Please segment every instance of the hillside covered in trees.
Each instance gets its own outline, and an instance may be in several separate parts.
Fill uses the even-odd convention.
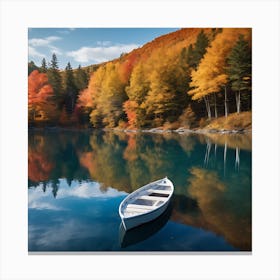
[[[28,121],[30,127],[39,127],[54,126],[88,128],[110,128],[133,129],[158,127],[162,126],[175,129],[179,127],[192,128],[207,126],[212,121],[220,117],[227,118],[234,113],[235,117],[242,116],[241,112],[250,112],[252,95],[251,82],[251,29],[245,28],[187,28],[162,36],[127,54],[122,54],[119,58],[109,62],[76,69],[72,69],[70,62],[66,65],[65,70],[59,70],[57,57],[54,53],[49,64],[43,58],[41,66],[37,66],[31,61],[28,66]]]

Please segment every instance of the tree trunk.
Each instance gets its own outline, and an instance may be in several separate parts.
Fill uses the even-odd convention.
[[[218,117],[217,110],[216,98],[216,94],[214,92],[214,104],[215,114],[215,118],[217,118]]]
[[[238,114],[238,99],[237,92],[235,92],[235,96],[236,106],[236,111]]]
[[[240,112],[240,88],[238,92],[239,93],[235,92],[236,103],[237,111],[238,115]]]
[[[226,164],[227,150],[227,142],[225,142],[224,147],[224,177],[226,173]]]
[[[225,116],[227,119],[228,114],[228,110],[227,99],[227,90],[225,85],[225,98],[224,102],[225,110]]]
[[[239,89],[238,98],[238,106],[239,108],[238,113],[242,112],[241,111],[241,94]]]
[[[204,99],[206,107],[207,115],[208,115],[208,119],[211,119],[211,111],[209,101],[207,97],[204,97]]]

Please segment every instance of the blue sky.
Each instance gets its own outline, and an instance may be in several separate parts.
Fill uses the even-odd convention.
[[[85,66],[110,60],[119,57],[121,53],[128,52],[143,45],[159,36],[178,30],[178,28],[29,28],[28,37],[28,44],[29,50],[28,59],[29,61],[33,60],[39,67],[43,58],[45,58],[48,63],[51,59],[52,53],[56,53],[58,60],[59,68],[64,69],[69,61],[74,69],[79,66],[77,65]]]

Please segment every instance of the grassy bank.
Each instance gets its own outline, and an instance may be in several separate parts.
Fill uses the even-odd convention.
[[[226,118],[227,117],[220,117],[216,119],[212,119],[209,123],[202,127],[201,128],[209,130],[251,130],[252,128],[252,112],[243,112],[239,114],[235,113],[231,114]]]

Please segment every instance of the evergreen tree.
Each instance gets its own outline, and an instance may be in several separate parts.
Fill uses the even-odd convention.
[[[194,68],[196,70],[198,66],[200,61],[206,52],[206,48],[208,47],[209,43],[209,41],[206,35],[202,30],[198,35],[194,47],[193,47],[192,43],[189,47],[187,53],[187,61],[190,67]]]
[[[35,61],[30,61],[28,64],[28,75],[30,75],[30,73],[31,73],[35,70],[39,70],[39,67],[36,66],[34,62]]]
[[[53,53],[51,62],[47,72],[48,78],[49,81],[53,89],[54,93],[54,100],[58,107],[59,108],[61,108],[63,98],[62,94],[63,94],[62,84],[62,80],[60,72],[58,66],[58,61],[56,56],[55,53]]]
[[[80,91],[86,88],[88,84],[88,75],[85,70],[82,69],[80,64],[79,66],[75,73],[75,81],[77,90]]]
[[[243,35],[240,35],[238,40],[232,49],[228,57],[228,66],[227,70],[232,89],[236,94],[236,99],[237,113],[239,113],[241,109],[241,92],[245,92],[250,93],[251,91],[251,63],[252,65],[251,58],[251,49],[249,45],[248,41],[245,40]],[[250,96],[246,98],[251,99]]]
[[[185,56],[186,56],[186,60],[188,64],[191,68],[195,68],[196,65],[194,59],[194,51],[193,46],[191,43],[188,48],[187,52],[185,52],[183,51],[182,55]]]
[[[194,52],[195,68],[197,67],[201,59],[204,55],[206,52],[206,48],[208,47],[209,41],[207,37],[203,31],[203,29],[199,34],[197,38],[197,40],[195,44]]]
[[[70,62],[69,61],[65,69],[65,92],[64,90],[65,101],[64,99],[66,111],[68,114],[72,114],[74,111],[74,110],[76,103],[78,94],[78,90],[75,83],[75,80],[72,67],[71,66]]]
[[[60,69],[58,67],[58,62],[57,57],[55,53],[53,53],[51,63],[51,68],[54,69],[58,69],[56,70]]]
[[[41,67],[40,72],[42,73],[46,73],[47,71],[47,64],[45,58],[43,58],[41,63]]]

